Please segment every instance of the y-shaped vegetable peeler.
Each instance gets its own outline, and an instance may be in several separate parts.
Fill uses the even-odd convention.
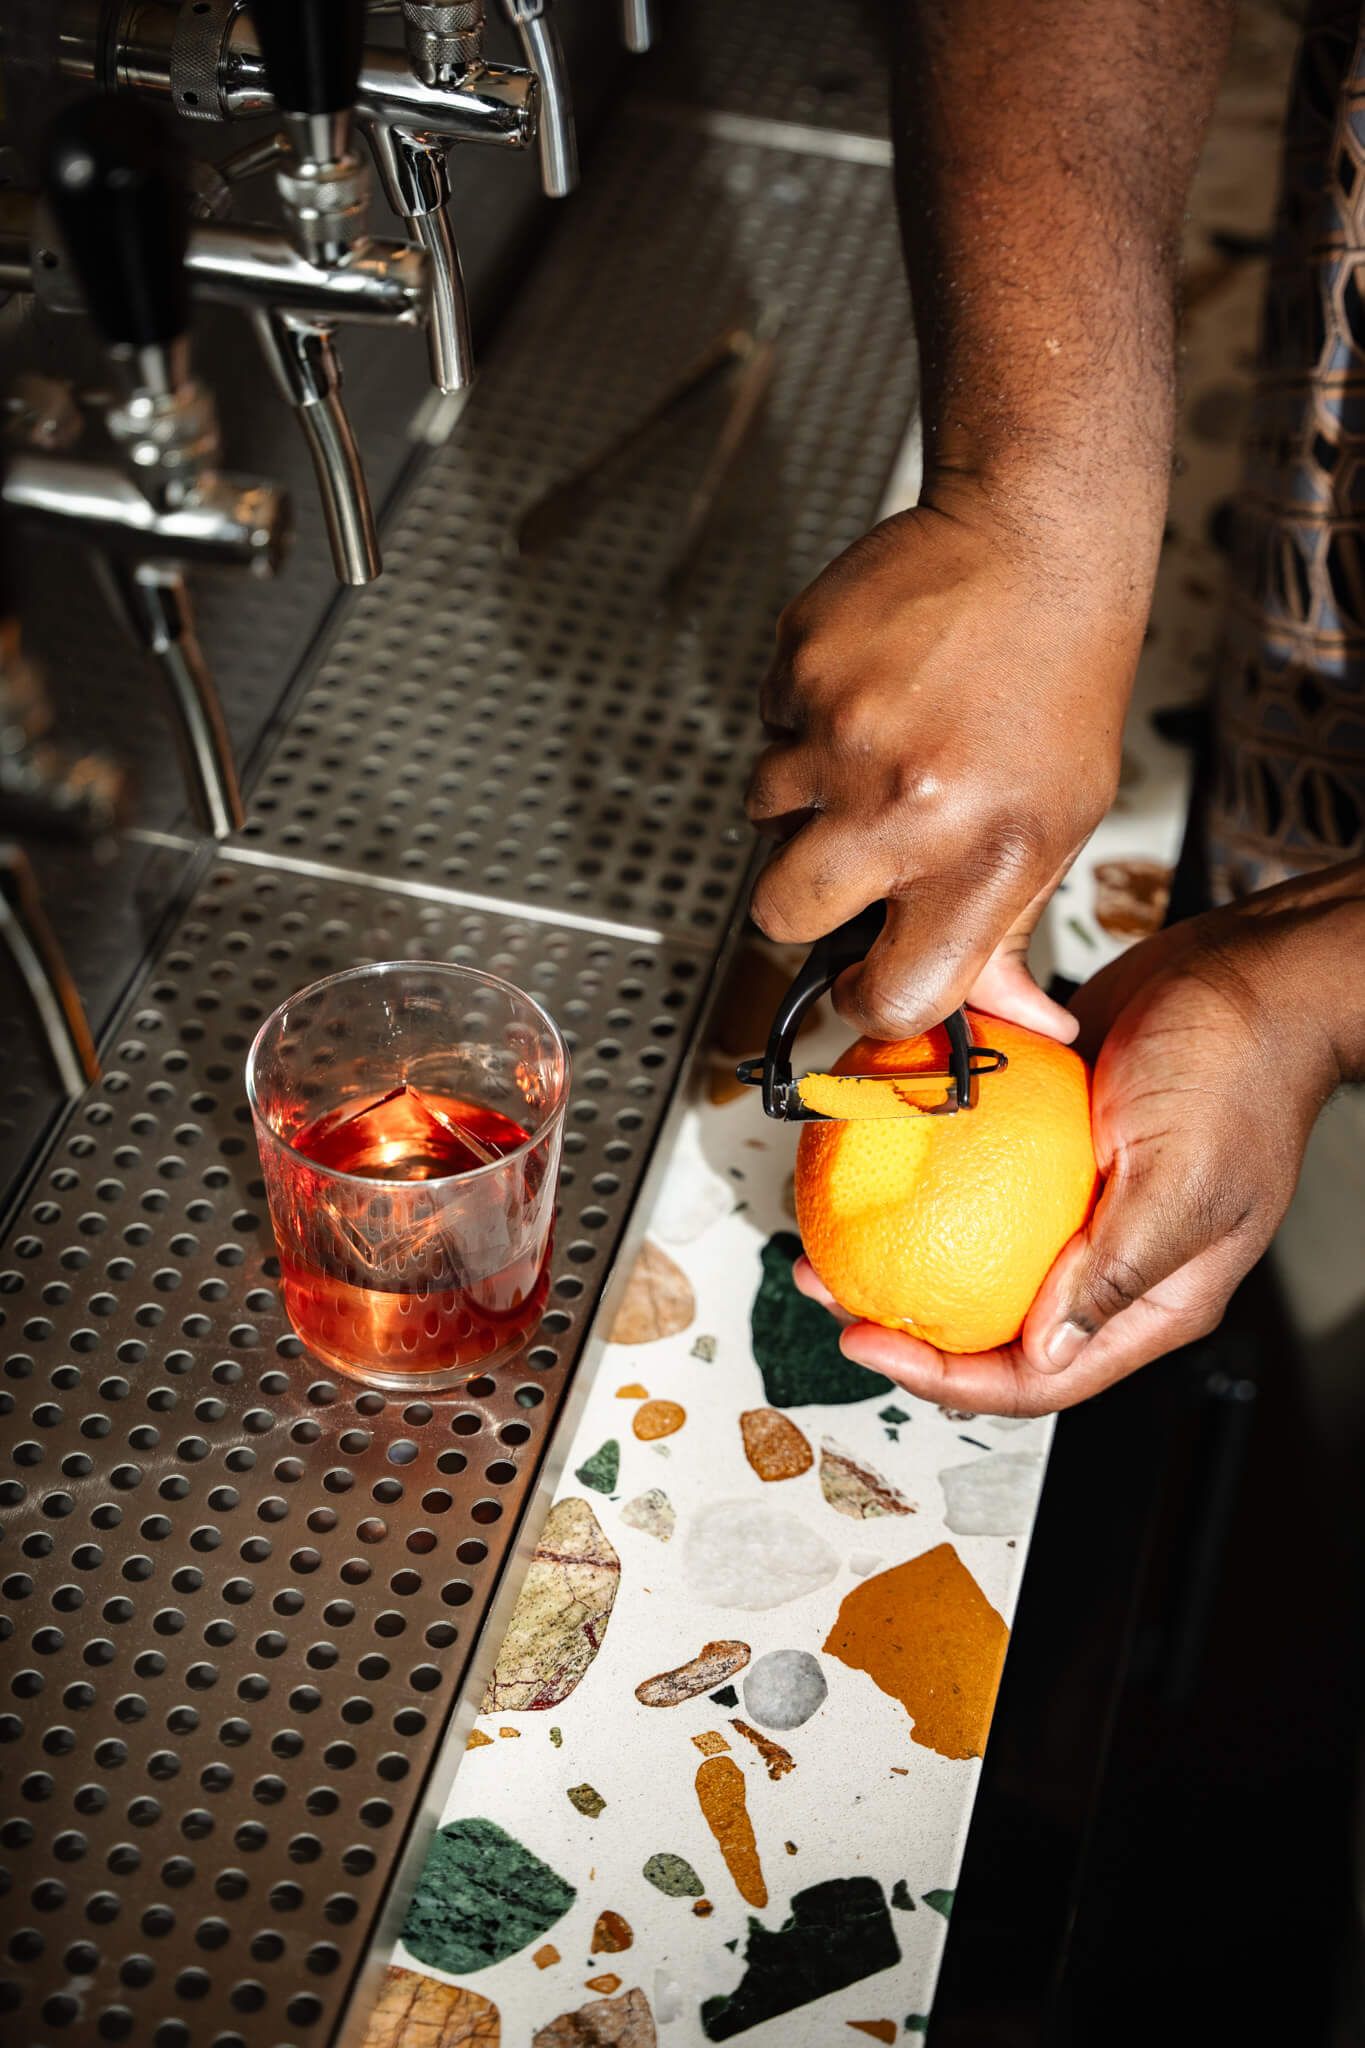
[[[792,1075],[792,1050],[803,1016],[845,970],[864,959],[883,928],[887,912],[886,902],[876,902],[816,942],[778,1008],[764,1056],[742,1061],[735,1071],[742,1084],[761,1087],[764,1114],[782,1121],[842,1120],[924,1114],[949,1115],[977,1105],[979,1076],[1003,1070],[1007,1063],[1004,1053],[973,1044],[966,1011],[957,1009],[944,1022],[950,1048],[947,1072],[881,1073],[862,1076]],[[813,1106],[810,1095],[838,1103],[837,1109],[823,1110]]]

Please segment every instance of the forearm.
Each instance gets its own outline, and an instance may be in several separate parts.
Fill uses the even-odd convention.
[[[1274,1012],[1284,1021],[1286,1057],[1320,1062],[1326,1090],[1343,1083],[1365,1081],[1365,858],[1294,880],[1245,899],[1238,914],[1255,919],[1264,929],[1277,1000]]]
[[[1045,548],[1059,542],[1085,575],[1089,546],[1124,553],[1135,604],[1145,609],[1164,514],[1174,407],[1175,291],[1184,205],[1227,48],[1232,0],[903,0],[899,0],[895,93],[898,179],[922,365],[926,494],[950,502],[961,483],[984,487]]]

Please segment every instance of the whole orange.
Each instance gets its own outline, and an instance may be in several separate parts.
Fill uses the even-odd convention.
[[[1015,1339],[1056,1254],[1085,1221],[1095,1197],[1097,1174],[1091,1138],[1089,1071],[1080,1056],[1052,1039],[995,1018],[972,1015],[973,1040],[1005,1053],[1007,1068],[980,1078],[976,1107],[950,1115],[810,1122],[801,1129],[795,1179],[796,1218],[810,1263],[843,1308],[860,1318],[910,1332],[952,1354],[990,1349]],[[940,1030],[901,1043],[860,1039],[839,1059],[835,1074],[947,1070],[947,1034]]]

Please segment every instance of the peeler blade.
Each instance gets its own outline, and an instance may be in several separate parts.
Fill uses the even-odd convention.
[[[842,1076],[815,1072],[798,1077],[793,1085],[803,1107],[821,1118],[839,1121],[886,1120],[925,1115],[951,1114],[955,1107],[953,1078],[945,1073],[910,1073]]]

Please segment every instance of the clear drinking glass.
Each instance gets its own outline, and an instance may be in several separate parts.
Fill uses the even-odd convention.
[[[348,970],[291,995],[262,1025],[248,1057],[246,1080],[280,1260],[285,1304],[296,1332],[322,1359],[379,1387],[450,1387],[513,1356],[536,1328],[544,1304],[571,1057],[555,1023],[529,996],[505,981],[462,965],[399,961]]]

